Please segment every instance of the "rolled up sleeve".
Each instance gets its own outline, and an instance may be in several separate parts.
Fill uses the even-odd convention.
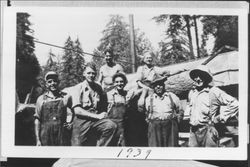
[[[43,100],[43,95],[41,96],[39,96],[36,102],[36,105],[34,117],[39,120],[40,120],[41,115],[41,111]]]
[[[138,67],[136,75],[137,75],[136,80],[136,82],[141,81],[142,81],[143,77],[143,67],[141,66],[139,67]]]
[[[230,118],[235,117],[233,116],[238,116],[238,100],[230,95],[223,91],[218,88],[216,88],[214,92],[217,98],[216,99],[212,104],[213,104],[218,107],[221,106],[226,106],[225,109],[226,110],[221,110],[219,114],[220,120],[221,122],[225,122]]]
[[[225,122],[230,118],[238,115],[238,100],[231,96],[227,94],[223,91],[220,92],[219,101],[220,101],[222,105],[226,105],[227,106],[225,110],[221,111],[220,116],[220,120],[223,122]]]

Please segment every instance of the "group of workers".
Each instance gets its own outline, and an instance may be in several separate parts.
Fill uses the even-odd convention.
[[[132,90],[126,90],[124,89],[128,81],[122,66],[114,62],[114,57],[112,49],[108,49],[104,52],[106,63],[99,69],[99,78],[96,82],[97,71],[96,66],[92,63],[88,63],[85,67],[83,74],[85,80],[71,88],[70,91],[59,90],[59,77],[57,73],[53,71],[48,72],[45,76],[47,91],[37,99],[35,117],[35,126],[36,142],[37,146],[64,146],[68,145],[75,146],[139,146],[131,144],[130,139],[137,134],[144,133],[147,143],[142,146],[157,147],[179,147],[179,125],[183,118],[184,110],[181,105],[180,100],[175,94],[165,89],[165,82],[169,76],[180,73],[188,69],[181,69],[174,72],[164,71],[160,68],[153,65],[153,57],[149,54],[145,54],[144,59],[144,65],[139,67],[137,71],[137,88]],[[189,147],[219,147],[219,138],[218,133],[214,125],[218,123],[224,123],[231,119],[238,118],[238,100],[216,87],[209,84],[214,80],[207,66],[202,65],[190,71],[189,75],[194,82],[194,89],[190,90],[189,95],[189,102],[187,106],[190,110],[190,135],[188,143]],[[133,117],[133,112],[141,113],[142,117]],[[228,106],[223,112],[220,112],[220,106]]]

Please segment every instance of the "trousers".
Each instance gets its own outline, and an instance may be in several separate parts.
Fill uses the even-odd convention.
[[[197,126],[191,126],[190,129],[189,146],[190,147],[218,147],[219,145],[219,137],[218,133],[216,129],[213,125],[199,125]]]
[[[82,119],[75,117],[73,124],[71,143],[72,146],[108,146],[108,145],[112,138],[116,130],[117,126],[114,122],[108,119],[95,120],[87,119]]]

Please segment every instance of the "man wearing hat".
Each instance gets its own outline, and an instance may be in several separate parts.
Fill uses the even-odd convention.
[[[59,83],[58,74],[53,71],[49,71],[45,76],[46,85],[47,91],[43,95],[39,96],[36,103],[35,120],[35,124],[36,146],[55,146],[70,145],[69,133],[67,128],[70,128],[71,121],[67,122],[67,108],[71,108],[72,104],[72,100],[70,96],[64,92],[60,91],[58,88]]]
[[[167,76],[163,76],[157,75],[155,80],[151,82],[151,86],[155,92],[146,98],[146,105],[148,125],[148,145],[151,147],[178,147],[178,123],[182,120],[183,116],[183,111],[181,107],[179,98],[173,93],[165,91],[165,86],[164,82],[167,80]]]
[[[238,101],[233,97],[229,95],[220,89],[214,86],[211,86],[210,83],[212,82],[213,78],[208,67],[204,65],[201,65],[196,68],[190,71],[190,78],[194,81],[195,89],[191,92],[189,96],[190,118],[190,130],[189,147],[219,147],[219,138],[218,133],[213,124],[220,123],[218,122],[224,123],[233,118],[238,117]],[[220,106],[227,106],[226,111],[220,112]]]

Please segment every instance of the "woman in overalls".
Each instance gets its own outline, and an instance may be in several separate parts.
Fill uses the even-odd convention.
[[[107,93],[108,101],[108,116],[112,121],[116,123],[118,127],[116,132],[110,144],[110,146],[125,146],[126,144],[124,133],[124,125],[127,115],[126,116],[127,107],[129,102],[132,98],[133,94],[125,90],[124,89],[124,88],[127,83],[127,79],[125,75],[121,73],[118,73],[113,76],[112,80],[114,84],[115,88]]]
[[[72,103],[71,96],[67,95],[66,93],[62,92],[58,89],[59,80],[58,79],[58,74],[52,71],[51,71],[46,74],[45,78],[47,90],[44,94],[38,97],[36,105],[35,119],[35,123],[36,145],[39,146],[57,146],[70,145],[70,135],[69,130],[72,119],[67,123],[67,108],[71,108]]]

